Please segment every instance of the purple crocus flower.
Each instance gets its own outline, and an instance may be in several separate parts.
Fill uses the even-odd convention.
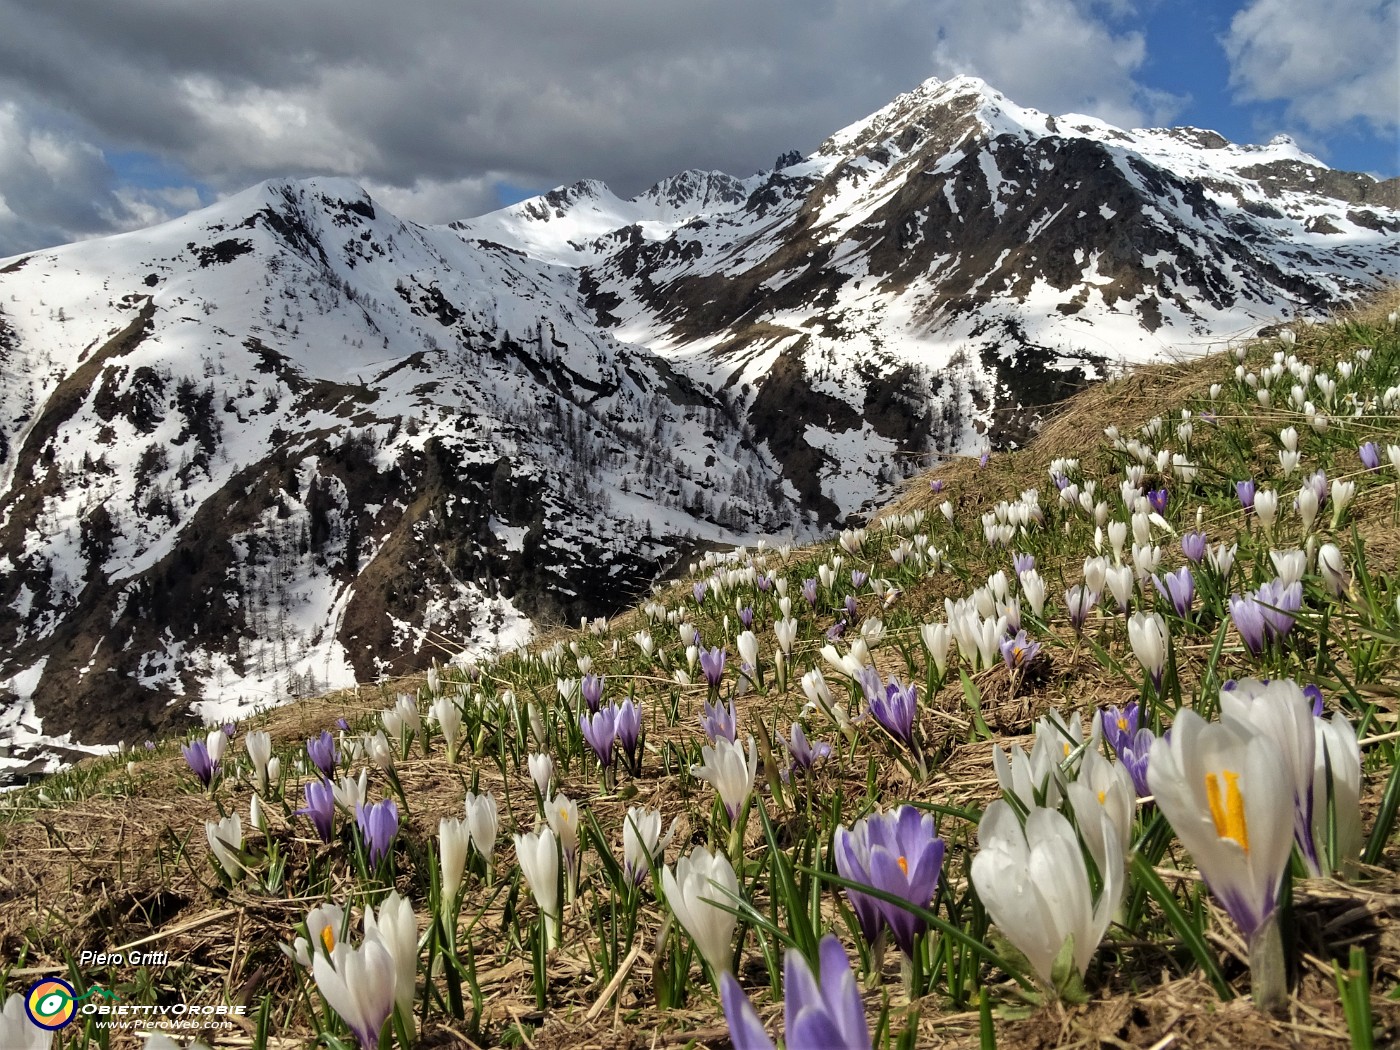
[[[204,787],[209,787],[212,782],[219,764],[211,758],[206,742],[202,740],[196,740],[188,744],[181,745],[182,752],[187,763]]]
[[[738,618],[745,629],[751,628],[754,617],[754,610],[750,607],[746,606],[738,611]]]
[[[335,741],[329,731],[323,730],[318,737],[309,738],[306,743],[306,748],[309,759],[321,773],[325,777],[329,779],[334,777],[338,761],[338,756]]]
[[[847,595],[845,600],[844,607],[847,618],[853,621],[858,616],[859,610],[857,599],[852,595]]]
[[[1253,510],[1257,486],[1254,480],[1250,479],[1235,482],[1235,488],[1238,499],[1245,512],[1252,512]]]
[[[789,738],[781,739],[791,758],[793,768],[807,770],[812,768],[816,762],[829,757],[832,752],[831,746],[823,742],[809,743],[800,723],[794,722],[791,727]]]
[[[726,658],[726,651],[718,647],[706,650],[702,649],[699,655],[699,659],[702,671],[710,687],[715,690],[720,684],[723,674]]]
[[[829,933],[819,944],[820,981],[798,950],[787,950],[784,961],[785,1017],[785,1044],[788,1050],[870,1050],[872,1044],[866,1022],[861,994],[845,952],[836,936]],[[768,1036],[756,1012],[733,974],[726,971],[720,977],[721,998],[733,1050],[774,1050],[774,1043]]]
[[[945,850],[944,841],[936,836],[933,816],[912,806],[902,806],[888,813],[876,813],[856,823],[852,829],[837,827],[832,845],[839,874],[849,881],[878,889],[920,908],[927,908],[936,892]],[[847,893],[867,941],[873,942],[881,922],[888,926],[901,950],[912,958],[915,938],[927,928],[925,922],[904,908],[848,888]]]
[[[597,713],[600,707],[604,686],[604,677],[589,673],[583,676],[580,685],[580,692],[587,706],[590,713]]]
[[[1153,490],[1148,490],[1147,494],[1147,498],[1152,509],[1159,514],[1164,514],[1166,510],[1168,501],[1168,490],[1165,487]]]
[[[1379,471],[1381,463],[1381,454],[1379,446],[1375,442],[1369,441],[1359,446],[1358,453],[1362,466],[1369,471]]]
[[[640,706],[628,696],[616,710],[616,730],[617,740],[627,757],[629,767],[635,775],[640,772],[640,747],[642,731],[642,715]]]
[[[1131,745],[1132,740],[1139,727],[1140,709],[1137,701],[1133,701],[1121,708],[1115,705],[1107,705],[1101,709],[1099,716],[1101,732],[1113,751],[1121,758],[1123,750]]]
[[[985,468],[989,460],[990,452],[984,451],[979,458],[979,469]]]
[[[1314,716],[1320,718],[1324,712],[1324,697],[1320,688],[1315,684],[1308,684],[1302,688],[1303,695],[1312,701],[1312,712]]]
[[[348,722],[344,717],[336,718],[335,724],[340,731],[345,732],[350,731],[350,726]]]
[[[614,749],[617,735],[616,728],[616,707],[610,704],[589,715],[580,714],[579,725],[585,740],[594,751],[605,770],[612,766]]]
[[[850,576],[853,588],[858,590],[865,585],[868,580],[868,573],[858,569],[852,569]]]
[[[1141,797],[1152,794],[1147,781],[1148,761],[1153,742],[1157,739],[1148,728],[1140,728],[1131,736],[1131,742],[1127,744],[1118,752],[1120,760],[1132,779],[1136,794]]]
[[[306,806],[296,811],[296,815],[305,815],[310,818],[322,842],[329,843],[332,839],[335,802],[333,786],[329,780],[321,779],[304,784],[304,793]]]
[[[369,849],[369,864],[374,867],[388,853],[399,828],[399,816],[396,804],[391,798],[377,803],[360,803],[356,810],[357,822],[362,839]]]
[[[732,699],[727,706],[721,701],[713,704],[706,699],[701,717],[701,725],[711,744],[722,737],[734,742],[737,738],[737,714]]]
[[[704,581],[697,581],[693,584],[692,591],[694,599],[697,604],[702,604],[706,594],[706,585]]]
[[[870,713],[885,730],[912,750],[916,747],[914,733],[917,714],[917,688],[912,682],[905,687],[892,677],[882,691],[878,685],[879,677],[872,667],[870,676],[877,684],[872,689],[868,679],[862,678],[861,683],[865,693]]]
[[[1324,470],[1319,469],[1304,482],[1309,485],[1317,495],[1319,510],[1326,505],[1329,492],[1329,484],[1327,476]]]
[[[1208,537],[1204,531],[1194,530],[1183,534],[1181,541],[1181,547],[1184,555],[1192,564],[1200,564],[1206,556]]]
[[[1178,616],[1185,617],[1190,612],[1194,596],[1194,580],[1189,567],[1183,566],[1176,571],[1152,579],[1162,597],[1169,600]]]
[[[759,590],[766,593],[771,590],[773,583],[772,577],[766,574],[757,577],[755,582]]]
[[[225,736],[231,739],[236,735],[237,728],[235,723],[225,723],[222,727]]]
[[[1227,602],[1231,618],[1242,640],[1253,656],[1257,657],[1263,654],[1267,641],[1268,627],[1263,616],[1263,611],[1252,595],[1232,595]]]
[[[1068,487],[1070,483],[1070,478],[1063,474],[1057,473],[1052,476],[1052,480],[1056,486],[1058,491],[1062,491]]]
[[[1031,554],[1027,553],[1014,553],[1012,557],[1013,572],[1018,577],[1023,573],[1034,569],[1036,565],[1035,557]]]
[[[1300,610],[1302,599],[1302,582],[1295,582],[1286,586],[1278,579],[1264,583],[1255,593],[1255,598],[1272,639],[1280,641],[1290,632],[1295,620],[1295,614]]]
[[[846,629],[846,624],[844,620],[839,620],[824,632],[828,641],[835,641],[843,637]]]
[[[1018,630],[1014,637],[1003,639],[999,646],[1008,671],[1027,666],[1033,661],[1040,648],[1040,642],[1028,639],[1025,630]]]
[[[1066,610],[1072,626],[1077,634],[1081,632],[1088,615],[1097,605],[1100,599],[1099,592],[1091,591],[1086,585],[1076,585],[1065,591],[1065,600]]]
[[[809,606],[815,607],[817,601],[818,591],[818,581],[814,578],[806,578],[803,582],[801,588],[802,597],[808,602]]]

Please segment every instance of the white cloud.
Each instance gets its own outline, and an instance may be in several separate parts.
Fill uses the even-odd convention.
[[[0,184],[4,193],[0,205],[0,257],[104,233],[136,228],[188,210],[188,198],[162,201],[158,191],[117,191],[116,176],[100,148],[77,137],[71,129],[37,123],[29,112],[15,102],[0,102]]]
[[[1400,114],[1400,5],[1394,0],[1349,0],[1345,3],[1322,4],[1312,0],[1254,0],[1234,17],[1223,43],[1231,66],[1230,81],[1238,99],[1248,102],[1285,102],[1287,117],[1319,132],[1338,129],[1357,119],[1369,122],[1380,132],[1393,134]]]
[[[372,197],[398,216],[427,224],[442,224],[491,211],[499,206],[495,187],[498,182],[509,181],[504,178],[471,177],[451,180],[416,180],[411,186],[405,187],[364,180],[363,185]]]
[[[104,207],[113,218],[111,228],[164,209],[161,199],[112,196],[112,173],[98,147],[153,156],[218,192],[231,192],[268,177],[332,174],[355,177],[406,218],[437,222],[495,206],[492,184],[505,172],[514,184],[549,186],[594,176],[626,195],[687,167],[718,168],[742,176],[767,166],[783,151],[814,149],[823,138],[932,76],[974,72],[1021,104],[1053,112],[1082,111],[1125,126],[1166,120],[1176,100],[1143,90],[1144,37],[1123,27],[1133,0],[937,0],[718,0],[662,5],[651,0],[516,0],[508,4],[438,0],[244,0],[235,4],[181,4],[163,0],[65,0],[48,3],[0,0],[0,98],[14,97],[63,115],[69,129],[54,161],[89,166],[77,183],[104,201],[87,220],[37,225],[78,235],[98,231]],[[4,183],[6,200],[17,216],[42,214],[37,185]]]
[[[947,77],[960,72],[978,75],[1018,103],[1054,113],[1082,112],[1126,128],[1167,123],[1180,108],[1181,101],[1166,93],[1145,90],[1136,78],[1147,56],[1146,37],[1138,31],[1116,32],[1087,5],[1069,0],[992,0],[979,6],[976,20],[966,17],[967,6],[955,0],[939,0],[940,34],[933,55],[936,75]],[[1127,13],[1127,4],[1110,5],[1114,14]]]

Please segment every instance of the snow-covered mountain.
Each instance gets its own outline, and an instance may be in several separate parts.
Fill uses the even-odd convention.
[[[464,647],[511,645],[537,624],[609,612],[694,545],[776,534],[801,538],[876,501],[933,456],[1019,440],[1044,405],[1114,365],[1215,343],[1295,312],[1324,310],[1400,273],[1400,184],[1331,171],[1287,141],[1243,148],[1199,129],[1123,131],[1083,116],[1051,117],[1018,107],[977,80],[930,81],[820,145],[749,178],[691,170],[624,201],[597,182],[581,182],[477,219],[431,229],[396,219],[347,180],[273,181],[151,230],[0,260],[0,735],[24,744],[129,741],[191,715],[213,718],[290,695],[412,669]]]

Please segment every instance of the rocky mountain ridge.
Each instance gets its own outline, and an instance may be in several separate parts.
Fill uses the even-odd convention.
[[[1089,118],[1023,110],[977,80],[930,81],[820,145],[751,177],[685,171],[626,201],[587,180],[472,220],[431,228],[399,220],[347,179],[276,180],[154,229],[0,260],[0,732],[24,757],[148,734],[189,717],[215,719],[294,695],[413,669],[461,650],[516,644],[538,623],[607,614],[697,544],[744,542],[763,534],[802,540],[882,499],[932,458],[1018,442],[1055,399],[1119,364],[1202,348],[1295,313],[1324,311],[1400,274],[1398,184],[1330,170],[1286,141],[1244,148],[1200,129],[1120,130]]]

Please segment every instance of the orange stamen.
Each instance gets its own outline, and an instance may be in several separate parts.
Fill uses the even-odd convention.
[[[905,876],[907,877],[908,873],[908,866],[906,858],[903,855],[897,858],[897,862]]]
[[[1239,775],[1233,771],[1227,770],[1222,772],[1226,783],[1223,800],[1217,773],[1209,773],[1206,777],[1207,796],[1217,836],[1235,841],[1247,854],[1249,849],[1248,833],[1242,796],[1238,786]]]
[[[329,925],[323,928],[321,935],[321,940],[328,954],[333,953],[335,946],[335,933]]]

